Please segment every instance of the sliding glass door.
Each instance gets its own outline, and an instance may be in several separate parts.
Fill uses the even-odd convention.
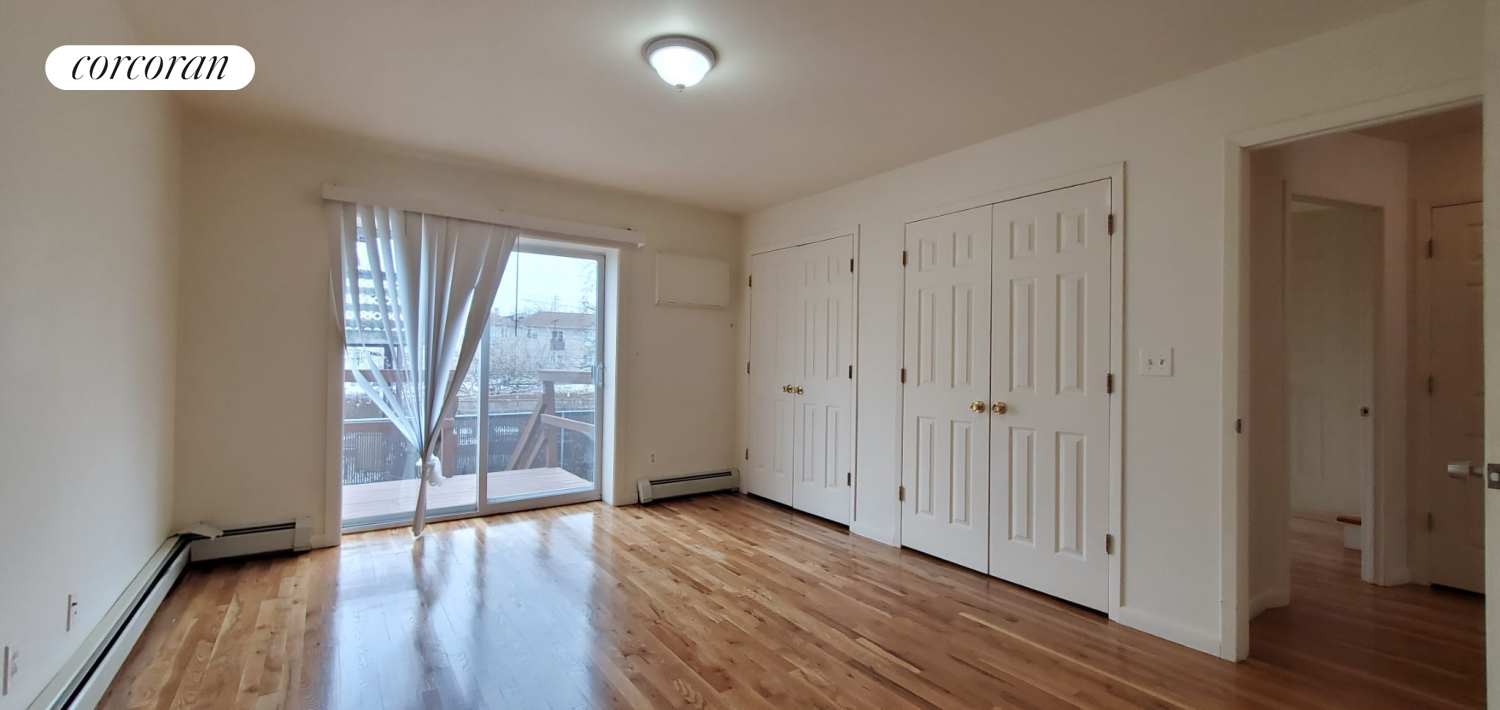
[[[478,380],[486,385],[487,396],[479,402],[479,416],[486,424],[476,452],[486,463],[486,474],[480,482],[480,504],[485,513],[599,498],[599,392],[602,334],[601,312],[603,257],[549,245],[528,245],[503,279],[479,358]]]
[[[445,422],[438,453],[444,470],[455,474],[428,491],[429,519],[506,512],[600,498],[600,386],[602,382],[604,256],[556,242],[524,238],[508,263],[477,354]],[[416,454],[392,422],[373,405],[353,376],[354,367],[378,367],[394,358],[385,342],[351,342],[348,350],[362,349],[372,357],[346,355],[344,398],[343,523],[345,529],[392,525],[411,520],[417,497]],[[361,273],[361,298],[375,298],[374,292],[364,293],[368,274]]]

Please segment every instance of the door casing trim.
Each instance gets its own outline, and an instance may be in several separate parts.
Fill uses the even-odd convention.
[[[1235,423],[1246,416],[1249,359],[1248,342],[1242,331],[1249,321],[1243,310],[1248,299],[1246,274],[1250,228],[1248,151],[1329,133],[1340,132],[1469,105],[1482,100],[1485,91],[1482,75],[1423,89],[1307,115],[1226,135],[1224,141],[1224,290],[1222,348],[1221,414],[1225,445],[1221,447],[1221,632],[1219,657],[1235,662],[1249,656],[1249,615],[1252,600],[1249,585],[1249,488],[1248,437],[1236,436]],[[1372,554],[1380,555],[1383,545],[1377,545]]]

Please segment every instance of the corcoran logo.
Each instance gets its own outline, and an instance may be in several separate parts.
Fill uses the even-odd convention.
[[[245,49],[231,45],[65,45],[54,50],[46,61],[46,75],[53,85],[63,90],[237,90],[249,84],[254,75],[255,61]]]

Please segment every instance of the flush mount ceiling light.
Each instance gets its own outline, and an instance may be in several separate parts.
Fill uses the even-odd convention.
[[[712,48],[700,40],[683,36],[669,36],[654,40],[647,44],[644,50],[645,57],[663,81],[681,90],[698,84],[715,64],[716,56]]]

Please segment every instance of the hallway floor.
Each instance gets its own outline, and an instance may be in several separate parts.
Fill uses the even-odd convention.
[[[1485,698],[1484,597],[1460,591],[1417,585],[1383,588],[1360,580],[1360,552],[1343,548],[1340,524],[1293,517],[1290,552],[1292,560],[1292,604],[1264,612],[1251,623],[1251,659],[1280,667],[1300,677],[1323,679],[1331,685],[1353,685],[1393,698],[1407,698],[1408,707],[1483,707]]]

